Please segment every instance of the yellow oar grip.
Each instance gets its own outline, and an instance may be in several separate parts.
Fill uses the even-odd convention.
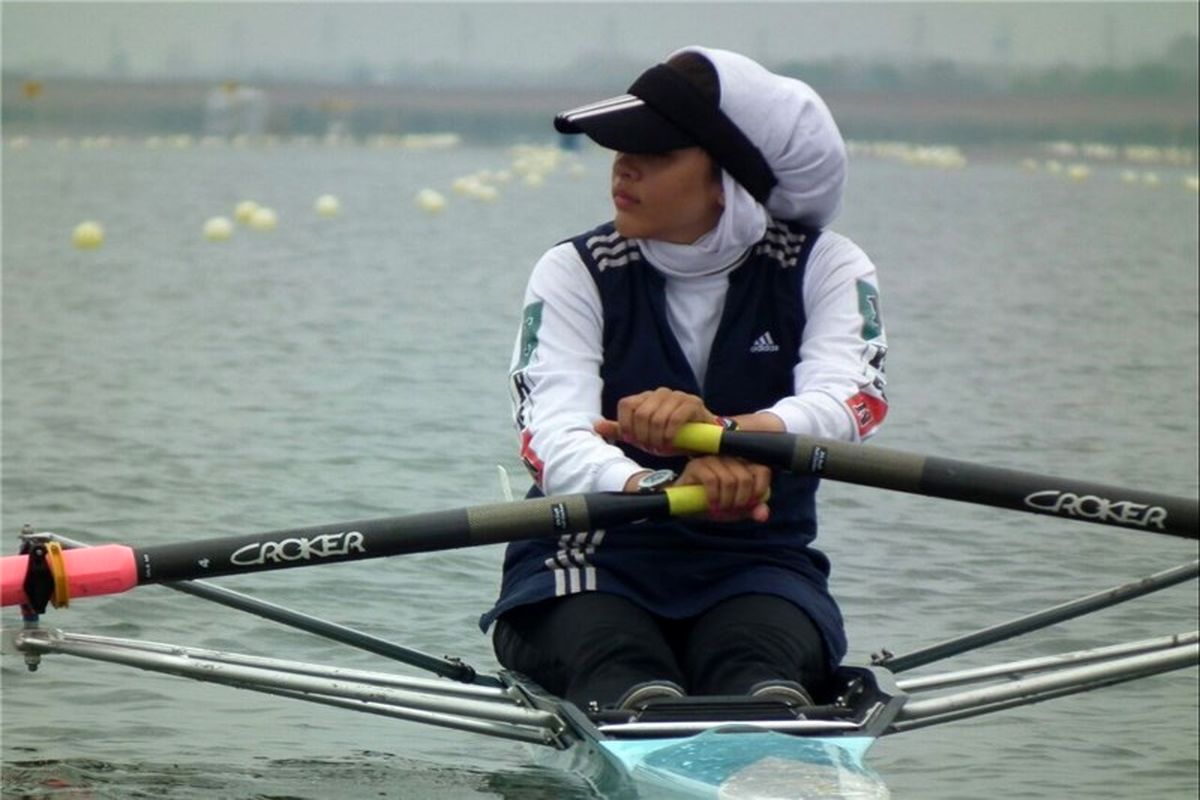
[[[664,491],[668,500],[670,516],[675,516],[706,513],[709,509],[706,489],[702,485],[668,486]],[[769,487],[759,502],[768,502],[771,494]]]
[[[720,425],[704,423],[685,423],[680,429],[672,443],[677,448],[695,453],[710,454],[718,454],[725,429]],[[708,501],[706,492],[702,486],[690,485],[688,486],[674,486],[666,489],[671,515],[699,514],[708,511]],[[769,487],[760,502],[767,502],[771,496]]]
[[[719,453],[721,438],[724,432],[724,428],[718,425],[705,423],[686,423],[681,427],[674,440],[673,445],[680,449],[698,453],[715,454]]]
[[[706,490],[702,485],[668,486],[664,491],[667,496],[671,516],[705,513],[708,509],[708,503]]]

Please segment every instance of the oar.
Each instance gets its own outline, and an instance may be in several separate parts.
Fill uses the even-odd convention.
[[[31,554],[0,558],[0,605],[29,604],[40,613],[50,598],[60,607],[72,598],[122,593],[139,585],[349,561],[504,542],[588,531],[637,521],[706,512],[708,506],[703,486],[680,486],[649,494],[599,493],[557,496],[429,513],[138,548],[111,545],[65,550],[47,543],[35,544]]]
[[[795,434],[740,431],[727,431],[716,425],[692,423],[684,425],[673,444],[679,449],[697,453],[733,455],[762,464],[844,482],[1128,528],[1192,539],[1198,539],[1198,500],[1033,473]]]
[[[1168,588],[1200,576],[1200,560],[1188,563],[1029,614],[897,656],[887,651],[872,656],[872,663],[884,666],[896,674],[1076,618]]]

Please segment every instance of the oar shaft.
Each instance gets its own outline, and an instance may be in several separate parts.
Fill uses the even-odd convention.
[[[1200,573],[1200,560],[1188,563],[1039,611],[901,655],[889,655],[874,661],[896,674],[998,642],[1086,615],[1196,578]]]
[[[685,425],[675,442],[681,449],[738,456],[764,464],[829,479],[892,490],[1135,529],[1193,539],[1197,539],[1200,520],[1197,500],[1073,479],[1062,478],[796,434],[725,431],[715,425]]]
[[[156,546],[136,550],[139,584],[271,570],[317,563],[332,563],[481,545],[585,531],[649,516],[662,517],[669,513],[666,495],[594,494],[542,498],[421,514]]]
[[[540,498],[454,510],[137,548],[116,545],[66,550],[61,554],[70,597],[119,593],[143,584],[186,580],[440,550],[580,532],[651,519],[702,512],[707,508],[703,486],[684,486],[653,494],[597,493]],[[3,606],[27,602],[24,585],[29,556],[19,555],[0,558],[0,586]]]

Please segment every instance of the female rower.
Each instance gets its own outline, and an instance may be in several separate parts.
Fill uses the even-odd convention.
[[[886,415],[883,364],[886,351],[874,265],[851,240],[823,229],[840,210],[846,171],[845,145],[827,106],[807,84],[769,72],[748,57],[716,49],[689,46],[642,74],[624,95],[564,112],[554,119],[559,133],[584,134],[615,153],[612,170],[614,220],[556,245],[537,262],[530,279],[510,377],[522,455],[534,478],[531,495],[603,491],[655,491],[669,483],[705,485],[711,505],[709,515],[511,544],[506,552],[500,598],[480,620],[484,631],[495,621],[494,644],[499,661],[586,709],[635,708],[652,696],[765,694],[802,704],[818,693],[847,650],[842,617],[828,590],[829,560],[811,545],[817,533],[814,477],[782,473],[729,456],[686,457],[670,446],[681,423],[707,422],[750,431],[785,431],[858,442],[872,434]],[[769,486],[770,508],[761,501]]]

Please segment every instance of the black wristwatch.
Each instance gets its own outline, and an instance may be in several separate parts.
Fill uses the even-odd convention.
[[[678,475],[675,471],[668,469],[661,469],[649,473],[641,478],[637,484],[637,491],[641,494],[660,492],[677,479]]]

